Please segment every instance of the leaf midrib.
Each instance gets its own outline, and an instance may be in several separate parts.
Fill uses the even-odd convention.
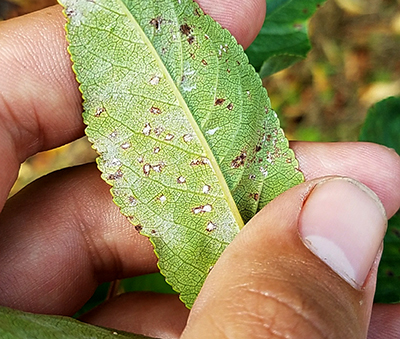
[[[156,62],[165,77],[180,105],[186,117],[196,134],[204,150],[212,168],[217,178],[225,198],[236,222],[240,229],[244,227],[244,223],[224,177],[214,156],[200,128],[194,118],[184,99],[156,50],[147,36],[132,14],[125,5],[122,0],[116,0],[118,1],[123,12],[132,23],[134,27],[141,37],[146,46],[148,47]]]

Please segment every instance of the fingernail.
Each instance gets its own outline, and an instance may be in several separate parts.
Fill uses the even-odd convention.
[[[383,206],[376,194],[367,187],[357,181],[347,178],[329,178],[317,184],[308,197],[301,211],[299,222],[299,232],[303,242],[310,250],[330,267],[341,277],[355,288],[360,289],[363,285],[379,251],[387,226],[387,217]]]

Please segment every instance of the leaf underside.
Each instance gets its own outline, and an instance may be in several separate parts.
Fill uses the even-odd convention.
[[[67,20],[67,37],[75,71],[84,99],[84,120],[87,125],[86,133],[100,155],[97,162],[103,179],[111,185],[114,201],[140,233],[149,237],[155,248],[161,272],[190,309],[207,275],[223,251],[247,221],[277,195],[303,180],[293,153],[280,127],[276,113],[271,108],[269,99],[261,82],[240,46],[227,30],[223,29],[190,0],[125,1],[119,0],[63,0]]]

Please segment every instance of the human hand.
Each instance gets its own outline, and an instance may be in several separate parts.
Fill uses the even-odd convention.
[[[383,235],[384,223],[377,204],[355,185],[340,181],[345,187],[329,187],[318,178],[330,175],[348,176],[362,182],[376,192],[390,217],[400,205],[400,193],[394,189],[400,185],[400,159],[395,153],[379,146],[361,143],[326,144],[297,142],[292,144],[307,182],[285,193],[268,206],[251,221],[228,248],[211,273],[193,309],[183,337],[271,337],[285,331],[295,337],[363,338],[367,327],[375,283],[376,263],[361,291],[353,288],[336,275],[301,243],[298,232],[304,225],[303,201],[311,202],[316,192],[327,189],[333,194],[346,189],[349,204],[355,195],[366,204],[354,207],[354,215],[344,218],[343,223],[374,212],[376,224],[370,228],[377,233],[369,248],[361,247],[370,258],[375,256]],[[87,165],[61,171],[36,181],[7,202],[0,217],[0,304],[32,312],[71,315],[87,301],[99,283],[157,271],[153,249],[146,238],[138,235],[112,202],[109,193],[109,186],[102,181],[94,165]],[[0,202],[2,207],[16,177],[20,163],[36,152],[59,146],[83,135],[81,98],[67,52],[63,26],[65,22],[59,5],[37,13],[0,24],[0,63],[4,81],[0,82],[0,154],[4,160],[0,181]],[[166,338],[178,337],[185,326],[189,312],[175,296],[140,293],[124,295],[112,300],[83,317],[86,322]],[[218,4],[204,0],[199,2],[203,9],[231,31],[244,46],[248,45],[258,32],[264,16],[265,0],[241,2],[229,1]],[[372,322],[371,338],[388,338],[382,327],[394,328],[398,306],[381,306],[376,307],[375,317],[385,317],[387,323]],[[357,277],[360,283],[371,262],[365,259],[363,271]],[[320,210],[320,205],[314,205],[311,210]]]

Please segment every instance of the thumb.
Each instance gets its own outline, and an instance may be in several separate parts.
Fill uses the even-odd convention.
[[[295,187],[281,195],[269,204],[249,222],[225,251],[209,275],[193,308],[183,338],[366,338],[375,288],[377,266],[387,222],[384,208],[375,194],[362,184],[351,179],[336,177],[331,177],[308,182]]]

